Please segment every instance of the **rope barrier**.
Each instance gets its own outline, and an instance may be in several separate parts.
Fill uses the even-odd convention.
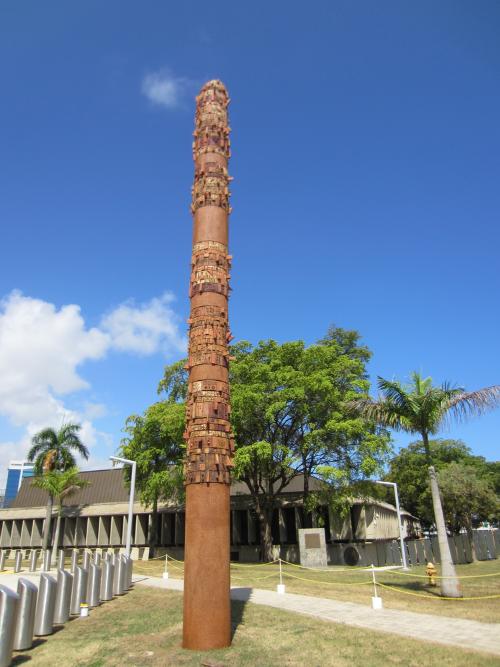
[[[454,577],[452,576],[443,576],[433,575],[435,579],[463,579],[482,578],[489,577],[500,576],[500,572],[493,573],[478,575],[464,575],[460,576],[458,575]],[[420,578],[428,578],[428,575],[413,573],[402,572],[397,570],[387,570],[387,572],[397,574],[403,576],[415,577]]]
[[[319,580],[313,580],[301,577],[286,572],[283,573],[284,576],[299,580],[317,584],[335,585],[344,586],[355,586],[371,584],[373,582],[370,580],[362,582],[335,582]]]
[[[500,599],[500,594],[494,595],[481,596],[471,597],[463,597],[459,598],[455,597],[449,597],[437,595],[435,596],[427,594],[423,594],[409,591],[405,591],[389,585],[377,582],[378,585],[389,590],[392,590],[404,594],[422,598],[437,600],[467,601],[475,600],[490,599]]]

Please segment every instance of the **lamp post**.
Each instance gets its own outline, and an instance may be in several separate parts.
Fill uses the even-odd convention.
[[[398,492],[396,483],[386,481],[376,480],[375,483],[386,486],[393,487],[395,496],[396,507],[397,513],[399,530],[400,542],[402,558],[403,569],[405,570],[409,569],[407,565],[405,547],[404,543],[402,525],[400,508]]]
[[[135,461],[113,456],[110,458],[114,465],[118,463],[122,463],[126,465],[131,465],[131,470],[130,491],[129,498],[128,521],[127,529],[126,546],[125,550],[126,556],[130,557],[132,532],[133,510],[135,488],[136,470],[136,463]]]

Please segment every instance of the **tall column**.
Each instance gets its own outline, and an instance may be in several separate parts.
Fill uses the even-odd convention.
[[[186,490],[185,562],[183,646],[190,649],[203,650],[228,646],[231,642],[230,587],[230,472],[234,443],[229,421],[228,344],[231,338],[228,326],[228,303],[230,256],[228,252],[229,178],[227,168],[230,149],[227,109],[229,99],[224,84],[214,79],[203,86],[197,98],[196,119],[193,148],[195,171],[192,193],[192,211],[194,218],[192,264],[190,290],[191,308],[189,336],[189,379],[185,436],[187,451],[185,478]]]

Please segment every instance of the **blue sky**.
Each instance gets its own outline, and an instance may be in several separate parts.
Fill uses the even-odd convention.
[[[83,420],[94,465],[101,465],[118,445],[125,417],[152,403],[164,364],[179,358],[185,341],[191,229],[190,205],[194,96],[205,79],[222,78],[231,94],[233,209],[231,224],[232,277],[231,324],[236,339],[318,340],[331,324],[359,330],[373,354],[370,375],[404,379],[413,369],[472,389],[500,382],[499,331],[500,87],[500,5],[496,2],[321,2],[185,3],[106,1],[39,3],[3,0],[0,10],[0,71],[3,101],[0,107],[0,218],[2,230],[2,261],[0,267],[0,465],[23,453],[34,429],[69,416]],[[498,459],[500,411],[445,431],[444,437],[462,437],[478,454]],[[410,440],[397,435],[398,446]]]

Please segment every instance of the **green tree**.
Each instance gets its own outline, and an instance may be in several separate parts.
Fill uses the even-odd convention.
[[[498,405],[500,398],[500,386],[495,386],[467,393],[462,387],[453,387],[447,382],[438,387],[432,385],[432,378],[423,378],[419,373],[413,372],[410,385],[404,385],[397,381],[391,381],[378,377],[378,386],[382,396],[378,400],[364,399],[352,404],[355,410],[387,427],[400,431],[420,434],[424,447],[429,474],[434,512],[434,517],[438,538],[442,572],[441,592],[444,597],[461,597],[459,584],[451,557],[437,479],[429,443],[429,436],[437,433],[447,417],[465,418],[472,415],[479,414]]]
[[[349,479],[369,474],[377,464],[388,443],[388,436],[358,416],[347,416],[343,403],[360,395],[366,395],[368,387],[363,360],[347,354],[341,344],[332,338],[327,341],[307,347],[300,341],[279,344],[272,340],[260,342],[255,348],[245,341],[232,347],[234,359],[230,367],[230,377],[232,412],[231,419],[236,438],[235,476],[245,482],[250,492],[259,521],[264,561],[272,558],[272,515],[277,503],[277,497],[293,478],[303,473],[305,482],[303,496],[306,509],[311,506],[308,484],[310,475],[322,472],[330,482],[333,471],[340,471]]]
[[[29,462],[34,462],[34,470],[36,475],[53,471],[63,471],[76,467],[75,453],[80,455],[83,459],[88,460],[89,452],[78,436],[82,426],[78,424],[69,423],[64,425],[57,431],[52,428],[46,428],[33,435],[32,444],[27,457]],[[48,548],[54,497],[49,492],[46,517],[44,528],[42,546],[44,550]]]
[[[89,485],[89,482],[80,478],[78,469],[75,467],[71,467],[65,470],[48,470],[35,477],[31,484],[47,492],[49,496],[55,499],[57,507],[57,517],[53,547],[55,551],[58,548],[60,539],[60,528],[62,513],[64,499],[73,495],[76,491]],[[49,569],[51,559],[49,557]]]
[[[471,545],[472,561],[477,560],[473,536],[473,522],[481,517],[493,519],[498,516],[499,500],[490,481],[486,477],[481,477],[477,466],[455,461],[444,466],[440,471],[438,476],[446,520],[452,531],[459,533],[462,528],[466,530]]]
[[[428,528],[434,524],[434,517],[427,466],[428,460],[423,442],[419,440],[411,443],[405,448],[401,448],[397,454],[389,461],[389,469],[385,479],[397,483],[401,504],[405,509],[419,518],[424,526]],[[483,458],[473,456],[469,447],[463,442],[459,440],[441,439],[433,439],[428,442],[432,462],[437,471],[452,462],[461,462],[471,465],[477,465],[480,469],[482,464],[487,464]],[[392,491],[387,493],[387,499],[392,502]]]
[[[141,502],[147,507],[152,507],[152,522],[149,538],[150,547],[153,548],[157,541],[157,533],[158,501],[182,500],[183,491],[183,476],[182,463],[185,449],[183,441],[183,435],[185,424],[185,408],[183,404],[170,401],[161,401],[152,405],[141,415],[128,416],[124,430],[127,435],[123,438],[120,449],[121,455],[136,462],[136,484]],[[124,472],[126,480],[130,483],[131,467],[125,467]]]

